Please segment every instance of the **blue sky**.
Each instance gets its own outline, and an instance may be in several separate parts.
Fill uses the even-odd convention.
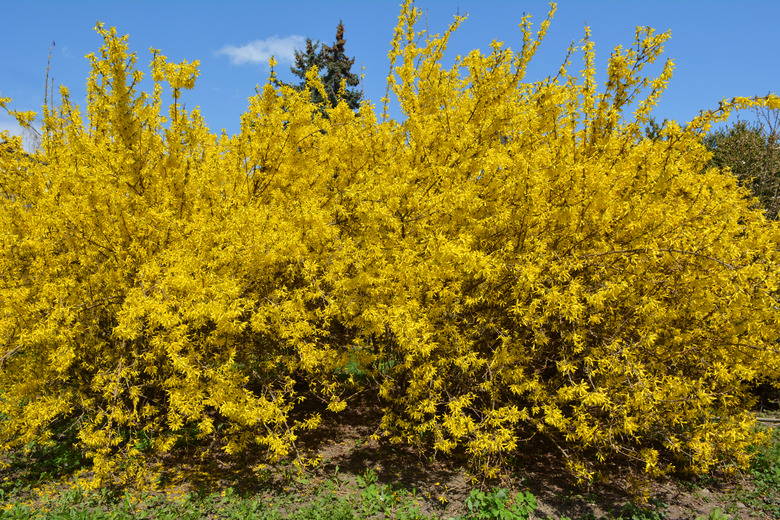
[[[237,133],[241,113],[247,108],[247,99],[268,77],[267,55],[273,52],[280,63],[277,69],[281,80],[293,80],[289,67],[293,49],[308,37],[331,44],[339,19],[344,22],[347,54],[356,58],[353,70],[364,73],[364,96],[378,104],[384,93],[389,64],[387,54],[399,11],[400,0],[352,1],[199,1],[134,0],[70,1],[0,0],[0,95],[14,98],[13,109],[40,111],[43,101],[47,59],[51,42],[56,42],[51,58],[50,79],[70,88],[73,101],[83,105],[89,65],[84,55],[98,50],[102,40],[93,29],[97,20],[129,36],[130,49],[137,53],[139,69],[148,70],[149,47],[159,48],[171,61],[200,60],[201,75],[194,90],[186,93],[187,108],[198,105],[211,131]],[[637,25],[648,25],[660,32],[672,30],[665,54],[675,62],[676,72],[654,115],[659,120],[667,118],[685,122],[696,116],[701,109],[714,108],[722,98],[780,93],[780,28],[780,0],[707,0],[587,1],[561,0],[547,37],[529,68],[529,81],[556,74],[570,43],[582,39],[585,24],[590,25],[596,47],[598,71],[603,72],[610,53],[616,45],[631,45]],[[537,0],[418,0],[415,4],[425,12],[430,32],[444,32],[458,11],[470,16],[453,37],[444,64],[450,65],[454,56],[477,48],[487,53],[494,38],[519,51],[522,37],[517,26],[524,12],[532,13],[535,29],[549,11],[548,2]],[[15,129],[12,119],[0,110],[0,129]]]

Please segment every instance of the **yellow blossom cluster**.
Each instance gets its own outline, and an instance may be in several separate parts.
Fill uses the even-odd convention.
[[[322,418],[301,403],[321,399],[329,412],[342,411],[354,390],[372,391],[385,405],[380,431],[392,440],[443,453],[465,450],[488,477],[531,436],[541,434],[556,444],[574,472],[585,479],[600,460],[633,460],[653,476],[677,467],[704,472],[717,465],[744,464],[752,434],[750,385],[778,379],[777,247],[780,228],[766,219],[730,173],[708,168],[701,135],[732,110],[757,105],[780,106],[778,97],[736,98],[684,126],[669,121],[655,140],[641,131],[673,71],[669,61],[656,79],[642,74],[660,55],[668,35],[638,28],[634,46],[612,53],[603,90],[595,85],[595,51],[588,32],[554,77],[528,83],[523,74],[551,20],[534,33],[528,18],[521,20],[522,48],[518,53],[496,42],[487,55],[475,50],[445,68],[441,57],[461,18],[441,36],[415,30],[420,11],[405,3],[390,53],[391,71],[382,114],[367,102],[358,110],[314,106],[309,95],[269,80],[250,101],[236,136],[211,134],[197,109],[187,111],[181,101],[198,76],[197,62],[173,64],[152,48],[152,93],[136,91],[142,77],[123,37],[98,25],[105,45],[92,57],[85,112],[72,104],[65,88],[58,109],[45,108],[41,149],[24,154],[19,139],[2,134],[0,171],[0,449],[11,450],[46,441],[55,425],[70,424],[99,478],[118,473],[141,479],[145,456],[168,452],[185,439],[204,440],[228,453],[264,449],[270,461],[292,456],[299,432],[317,428]],[[391,97],[404,111],[400,122],[387,117]],[[576,73],[571,61],[580,54],[584,65]]]

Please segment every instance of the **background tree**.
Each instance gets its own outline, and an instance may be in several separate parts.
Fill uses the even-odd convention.
[[[351,68],[354,63],[354,58],[347,57],[345,50],[344,26],[341,20],[337,27],[335,42],[331,46],[323,45],[320,49],[320,43],[307,38],[305,51],[295,51],[295,66],[290,69],[302,81],[293,87],[301,91],[308,87],[306,74],[313,66],[317,66],[327,99],[327,104],[331,107],[337,106],[340,101],[346,102],[351,109],[357,110],[363,93],[351,87],[356,87],[359,83],[359,76],[351,72]],[[311,101],[316,104],[321,104],[325,102],[320,91],[316,89],[311,89]],[[341,91],[342,80],[348,87]]]
[[[663,140],[661,133],[664,127],[667,123],[667,119],[664,119],[660,124],[656,121],[654,117],[650,117],[645,128],[645,138],[653,140]]]
[[[712,132],[705,137],[704,142],[713,155],[709,165],[721,168],[730,168],[744,186],[749,188],[759,200],[769,219],[776,220],[780,211],[780,111],[761,108],[756,111],[756,121],[739,120],[728,128]]]

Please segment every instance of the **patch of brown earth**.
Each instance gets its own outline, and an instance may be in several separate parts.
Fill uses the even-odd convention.
[[[301,438],[298,447],[323,459],[315,474],[316,478],[329,478],[337,473],[343,478],[352,480],[372,473],[376,482],[415,491],[420,498],[422,512],[446,518],[466,513],[465,502],[474,486],[465,469],[465,460],[433,460],[420,455],[410,448],[371,439],[378,430],[382,413],[379,404],[368,399],[352,401],[347,410],[338,414],[322,413],[323,422],[316,431]],[[585,488],[577,485],[555,454],[555,449],[540,438],[529,441],[525,452],[513,460],[513,474],[495,482],[488,483],[489,487],[500,486],[516,491],[529,490],[537,498],[538,506],[533,518],[545,519],[618,517],[626,505],[632,503],[630,475],[618,476],[615,481],[597,483]],[[729,483],[712,479],[705,485],[667,479],[650,484],[650,507],[660,503],[659,518],[670,520],[690,520],[702,516],[707,517],[715,507],[729,512],[732,517],[747,520],[766,520],[761,512],[735,501],[733,492],[745,483],[737,481]]]

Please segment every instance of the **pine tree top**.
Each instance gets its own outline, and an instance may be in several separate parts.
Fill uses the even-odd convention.
[[[340,21],[337,27],[335,42],[331,45],[324,45],[307,38],[305,50],[301,51],[296,50],[294,64],[290,71],[302,81],[293,87],[302,90],[307,88],[306,72],[316,65],[328,98],[328,104],[332,107],[337,106],[340,101],[346,102],[351,109],[356,110],[362,97],[362,93],[356,89],[348,87],[356,87],[360,81],[359,76],[350,71],[356,59],[347,57],[345,49],[346,44],[343,21]],[[325,103],[319,91],[311,90],[311,100],[318,104]],[[347,88],[341,91],[342,80]]]

